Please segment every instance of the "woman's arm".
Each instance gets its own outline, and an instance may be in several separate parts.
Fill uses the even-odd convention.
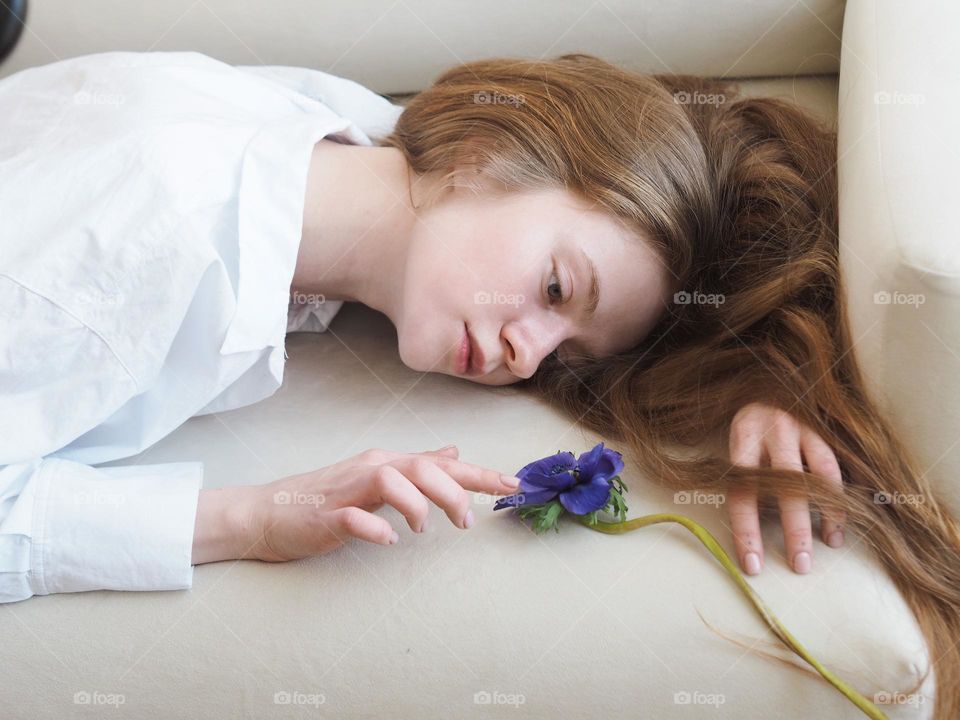
[[[199,494],[193,540],[192,565],[249,557],[252,549],[250,516],[252,495],[256,488],[247,486],[238,486],[207,489],[201,490]]]
[[[465,530],[474,525],[473,500],[469,491],[500,495],[514,493],[519,483],[517,478],[459,460],[456,446],[433,451],[405,453],[376,449],[367,450],[328,467],[284,478],[263,485],[220,488],[200,491],[194,531],[193,564],[233,559],[258,559],[272,563],[323,554],[354,538],[389,546],[400,540],[387,518],[373,514],[386,503],[398,509],[413,532],[425,531],[431,503],[440,507],[455,526]]]

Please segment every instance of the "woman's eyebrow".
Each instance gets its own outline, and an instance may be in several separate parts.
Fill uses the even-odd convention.
[[[580,251],[587,266],[590,278],[586,305],[584,308],[584,322],[585,324],[594,320],[595,312],[599,304],[601,293],[599,278],[596,266],[585,250],[581,246]]]

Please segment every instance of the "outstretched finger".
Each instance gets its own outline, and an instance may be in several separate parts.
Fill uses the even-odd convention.
[[[469,463],[451,457],[437,456],[435,461],[439,468],[448,474],[462,487],[467,490],[503,495],[515,493],[519,484],[519,479],[513,476],[500,473],[500,472]]]
[[[420,454],[436,455],[440,455],[448,457],[459,458],[459,448],[455,445],[450,445],[443,448],[429,451],[425,451]]]

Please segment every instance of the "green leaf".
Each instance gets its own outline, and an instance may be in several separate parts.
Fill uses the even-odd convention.
[[[538,535],[552,528],[559,533],[558,520],[565,510],[559,500],[554,500],[547,503],[532,505],[521,506],[517,508],[519,516],[524,520],[531,519],[533,522],[532,528]]]

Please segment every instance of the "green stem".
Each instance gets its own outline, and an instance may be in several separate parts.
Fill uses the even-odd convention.
[[[583,516],[577,516],[585,526],[597,531],[609,534],[621,534],[648,525],[666,522],[674,522],[683,526],[693,533],[724,567],[727,572],[754,606],[765,622],[776,636],[789,648],[815,669],[823,677],[842,693],[867,716],[876,720],[888,720],[888,716],[881,711],[876,705],[852,688],[822,665],[794,638],[748,583],[728,555],[710,532],[691,519],[682,515],[667,513],[646,515],[623,522],[610,523],[599,521],[592,525],[583,520]]]

